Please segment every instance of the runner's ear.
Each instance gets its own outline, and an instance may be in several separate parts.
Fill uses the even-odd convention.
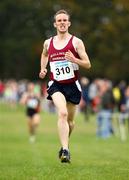
[[[72,26],[71,25],[71,22],[69,21],[68,27]]]
[[[56,29],[56,23],[54,21],[53,25]]]

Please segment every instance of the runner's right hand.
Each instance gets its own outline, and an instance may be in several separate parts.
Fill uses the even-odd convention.
[[[47,71],[46,67],[45,69],[40,71],[39,76],[42,80],[46,75],[47,73]]]

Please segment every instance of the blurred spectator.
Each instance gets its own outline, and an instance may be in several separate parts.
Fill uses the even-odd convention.
[[[116,111],[120,110],[119,109],[119,107],[121,99],[121,93],[120,89],[118,85],[115,85],[112,90],[113,92],[113,94],[115,102]]]
[[[98,94],[99,90],[98,88],[98,84],[100,80],[98,79],[94,79],[96,80],[93,80],[89,86],[88,94],[89,100],[89,104],[92,112],[97,112],[97,107],[99,103],[99,98]]]
[[[97,117],[97,135],[98,137],[107,138],[111,136],[113,132],[112,121],[112,113],[114,106],[115,103],[111,87],[110,82],[106,80],[104,80],[100,87],[100,102],[99,111]]]
[[[6,102],[10,105],[12,106],[10,107],[16,107],[16,105],[18,101],[18,89],[17,82],[14,80],[10,80],[6,82],[4,92],[4,98],[5,102]]]
[[[22,80],[18,82],[18,99],[20,99],[22,97],[23,93],[27,91],[27,82],[28,84],[27,80]]]
[[[119,124],[120,132],[120,136],[122,141],[125,141],[127,138],[126,124],[128,123],[128,127],[129,125],[129,86],[127,86],[126,90],[125,88],[124,97],[120,107]]]
[[[5,87],[4,83],[0,80],[0,100],[3,99],[4,91]]]

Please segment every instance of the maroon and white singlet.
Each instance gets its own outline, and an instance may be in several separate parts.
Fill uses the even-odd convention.
[[[74,47],[72,43],[74,36],[72,36],[65,47],[61,49],[56,49],[53,44],[53,37],[51,38],[49,47],[48,52],[49,57],[48,57],[50,64],[50,80],[54,81],[58,81],[60,83],[68,83],[75,82],[78,78],[79,66],[76,64],[71,62],[66,59],[65,58],[65,54],[69,49],[77,59],[79,56]]]

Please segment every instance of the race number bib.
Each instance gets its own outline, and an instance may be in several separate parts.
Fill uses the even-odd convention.
[[[70,79],[74,77],[74,73],[72,65],[72,63],[66,60],[62,60],[64,61],[58,61],[50,62],[51,72],[53,73],[54,79],[58,81]]]
[[[37,108],[38,104],[38,103],[37,99],[29,99],[27,103],[27,107],[34,109]]]

